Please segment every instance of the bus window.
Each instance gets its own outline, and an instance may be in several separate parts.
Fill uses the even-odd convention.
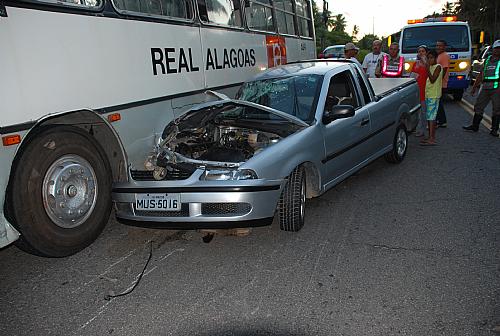
[[[312,24],[311,15],[310,4],[308,0],[296,0],[296,9],[299,32],[299,35],[305,37],[312,37]]]
[[[73,6],[90,8],[97,9],[95,8],[100,8],[103,2],[103,0],[37,0],[35,1],[42,2],[52,4],[62,5]]]
[[[185,19],[192,19],[192,11],[190,7],[190,0],[184,0],[180,1],[176,0],[112,0],[115,7],[120,11],[132,12],[140,14],[160,16]]]
[[[274,24],[273,14],[272,9],[272,5],[270,0],[261,0],[257,1],[253,0],[246,0],[245,3],[246,21],[247,19],[248,28],[258,30],[264,31],[275,32],[276,30]]]
[[[294,20],[293,7],[292,0],[278,0],[273,2],[276,10],[276,17],[278,29],[278,32],[286,34],[295,35],[296,33],[295,29]]]
[[[242,20],[239,0],[197,0],[198,8],[201,21],[207,23],[211,23],[230,26],[238,27],[242,27]]]

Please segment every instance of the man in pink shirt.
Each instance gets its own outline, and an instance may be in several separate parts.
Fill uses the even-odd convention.
[[[449,74],[449,67],[450,59],[449,55],[445,52],[447,44],[444,40],[438,40],[436,43],[436,51],[438,54],[437,63],[440,64],[443,70],[443,76],[442,85],[443,91],[440,99],[439,106],[436,119],[437,127],[447,127],[447,121],[446,114],[444,108],[444,94],[446,91],[448,82]]]

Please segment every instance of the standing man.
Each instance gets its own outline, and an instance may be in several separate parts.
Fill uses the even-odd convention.
[[[345,59],[353,61],[359,65],[361,68],[361,65],[357,59],[355,57],[359,50],[352,42],[349,42],[345,44],[344,51],[345,55]]]
[[[439,103],[438,114],[437,112],[436,123],[437,127],[441,127],[443,128],[447,127],[447,121],[446,114],[444,108],[444,97],[447,90],[447,86],[449,77],[449,68],[450,58],[446,51],[447,43],[443,40],[438,40],[436,43],[436,51],[438,54],[437,63],[440,64],[443,70],[442,93]]]
[[[482,87],[474,105],[474,115],[472,125],[463,127],[464,130],[477,132],[484,113],[485,108],[491,99],[492,105],[492,124],[490,133],[492,136],[499,137],[498,133],[500,120],[500,40],[496,40],[492,46],[493,52],[485,61],[482,69],[472,88],[471,94],[474,95],[478,86],[482,85]]]
[[[363,61],[362,66],[362,67],[368,78],[374,78],[375,76],[375,70],[378,63],[385,53],[381,52],[382,41],[378,40],[374,40],[372,44],[372,52],[366,55]]]
[[[398,77],[402,77],[404,73],[404,57],[399,56],[399,43],[393,42],[389,48],[389,54],[384,54],[379,60],[376,67],[375,72],[375,76],[379,78],[382,77],[394,78]]]

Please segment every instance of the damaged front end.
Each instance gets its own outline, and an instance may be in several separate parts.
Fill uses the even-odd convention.
[[[201,105],[169,123],[165,128],[161,138],[153,153],[148,157],[145,163],[145,169],[152,172],[154,179],[159,181],[168,179],[172,176],[189,176],[198,169],[204,169],[201,180],[237,180],[258,179],[257,175],[253,170],[240,168],[244,163],[267,148],[277,143],[286,137],[308,126],[305,122],[285,113],[252,103],[230,100],[224,100]]]

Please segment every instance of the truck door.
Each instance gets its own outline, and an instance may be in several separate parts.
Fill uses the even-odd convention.
[[[332,76],[329,82],[328,90],[324,111],[331,110],[334,105],[352,105],[355,109],[355,116],[347,118],[335,120],[328,124],[322,126],[325,150],[325,156],[322,160],[324,167],[326,186],[327,188],[339,182],[347,176],[354,169],[368,157],[368,151],[365,140],[370,135],[370,116],[367,109],[362,105],[362,101],[357,93],[356,86],[351,71],[347,70]]]

